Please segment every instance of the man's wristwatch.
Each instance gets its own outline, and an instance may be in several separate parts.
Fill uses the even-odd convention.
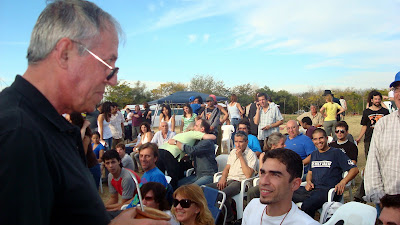
[[[174,145],[177,145],[178,142],[175,140]]]

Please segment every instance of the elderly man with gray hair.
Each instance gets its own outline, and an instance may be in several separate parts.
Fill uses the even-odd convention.
[[[309,117],[313,123],[309,125],[311,125],[315,127],[320,127],[323,125],[324,119],[323,115],[318,111],[316,105],[312,105],[314,104],[310,105],[310,111],[302,114],[297,117],[297,121],[302,125],[302,119],[305,117]]]
[[[27,56],[29,66],[23,76],[17,75],[13,84],[0,93],[0,106],[2,110],[0,114],[0,151],[2,182],[8,185],[0,185],[0,197],[3,207],[0,211],[1,224],[102,224],[155,224],[154,220],[135,220],[136,209],[128,210],[111,221],[97,190],[86,161],[80,130],[65,119],[61,114],[76,112],[92,112],[103,97],[107,85],[116,85],[118,68],[114,66],[118,56],[119,36],[122,32],[118,23],[112,16],[91,2],[80,0],[59,0],[48,4],[39,17],[33,30]]]

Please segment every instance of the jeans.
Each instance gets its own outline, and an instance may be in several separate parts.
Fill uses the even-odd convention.
[[[89,169],[92,174],[94,180],[96,185],[96,188],[99,189],[100,182],[101,172],[100,167],[100,163],[90,168]]]
[[[198,177],[197,176],[193,174],[193,175],[186,177],[183,178],[178,181],[178,187],[179,187],[186,184],[196,184],[200,186],[203,185],[209,184],[213,182],[213,175]]]
[[[112,148],[112,142],[113,138],[111,137],[112,138],[104,139],[104,141],[105,141],[107,145],[106,150],[111,150]]]
[[[337,121],[335,120],[331,121],[324,121],[323,124],[324,129],[326,132],[328,136],[332,136],[335,140],[335,135],[336,137],[334,130],[337,123]]]

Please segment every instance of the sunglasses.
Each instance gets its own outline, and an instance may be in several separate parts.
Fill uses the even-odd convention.
[[[335,133],[339,133],[339,132],[343,134],[345,133],[345,130],[335,130]]]
[[[86,51],[90,54],[96,59],[107,67],[111,70],[110,74],[107,75],[106,79],[109,80],[115,75],[118,73],[119,69],[118,67],[113,68],[112,66],[111,66],[98,56],[85,47],[83,44],[77,41],[71,40],[74,42],[78,44],[83,47],[85,51]]]
[[[178,199],[173,199],[173,206],[175,207],[179,206],[177,205],[180,204],[182,208],[188,208],[190,207],[192,203],[196,203],[191,200],[187,199],[176,200]]]
[[[153,201],[154,199],[154,198],[149,196],[145,196],[143,199],[147,201]]]

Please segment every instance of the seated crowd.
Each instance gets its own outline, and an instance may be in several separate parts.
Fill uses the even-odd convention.
[[[215,220],[212,216],[200,186],[204,185],[224,192],[226,196],[226,224],[236,223],[232,198],[241,192],[241,181],[259,176],[259,185],[250,186],[247,192],[246,204],[243,213],[242,224],[252,224],[260,222],[268,224],[296,224],[319,224],[314,219],[316,211],[327,201],[328,191],[334,189],[334,201],[341,201],[345,187],[359,172],[357,167],[358,149],[356,143],[349,133],[349,125],[344,121],[324,121],[324,116],[311,104],[310,111],[286,123],[286,136],[274,130],[282,124],[281,116],[277,107],[267,95],[260,93],[256,103],[257,111],[253,120],[245,118],[235,122],[235,130],[232,136],[234,146],[227,156],[227,160],[223,171],[218,171],[215,146],[220,124],[226,116],[221,116],[221,112],[225,114],[215,103],[215,98],[209,97],[205,106],[200,98],[191,97],[191,103],[184,106],[184,116],[181,127],[182,133],[172,131],[175,127],[170,124],[172,118],[169,107],[162,107],[166,118],[160,122],[159,130],[153,135],[147,122],[140,125],[141,135],[137,139],[136,149],[131,158],[126,152],[124,143],[115,144],[115,150],[106,150],[99,140],[99,133],[94,133],[92,137],[92,146],[97,159],[103,162],[108,172],[108,181],[110,196],[105,204],[111,215],[116,216],[123,210],[138,206],[140,202],[133,176],[135,177],[141,190],[142,202],[145,206],[163,211],[172,216],[171,224],[220,224],[222,219]],[[329,124],[333,141],[329,140],[328,134],[322,128],[324,124]],[[330,96],[322,109],[330,112],[332,104]],[[263,126],[255,135],[251,128],[257,122],[258,127]],[[397,209],[398,205],[388,204],[383,212],[388,212],[390,207]],[[188,168],[193,168],[191,174],[184,174]],[[217,172],[221,173],[218,181],[214,176]],[[345,109],[335,106],[339,111],[338,115]],[[275,120],[267,113],[274,113]],[[137,172],[140,171],[144,174],[140,177]],[[304,133],[299,128],[304,128]]]

